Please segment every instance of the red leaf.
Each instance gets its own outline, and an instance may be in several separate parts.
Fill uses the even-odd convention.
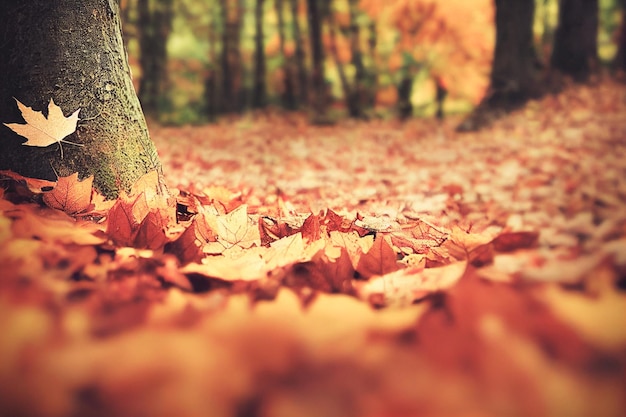
[[[162,248],[168,241],[165,231],[165,226],[167,223],[167,219],[164,220],[159,211],[150,211],[140,224],[137,230],[134,241],[134,247],[138,248],[155,249]]]
[[[513,232],[500,234],[493,241],[493,246],[496,251],[501,252],[507,252],[519,249],[532,247],[538,242],[539,233],[534,231],[527,231],[525,232]]]

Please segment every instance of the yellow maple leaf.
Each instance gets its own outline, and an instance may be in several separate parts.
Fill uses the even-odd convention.
[[[40,112],[35,111],[30,107],[28,107],[16,99],[15,99],[26,124],[8,123],[3,124],[19,135],[29,139],[21,145],[27,146],[46,147],[54,143],[63,142],[81,146],[79,144],[63,140],[63,139],[75,131],[79,117],[80,108],[69,116],[65,117],[60,107],[51,99],[48,106],[48,114],[47,118]]]

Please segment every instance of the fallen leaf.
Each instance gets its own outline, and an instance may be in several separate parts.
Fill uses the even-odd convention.
[[[27,188],[32,192],[37,194],[49,191],[56,185],[56,182],[45,180],[26,177],[9,170],[0,170],[0,176],[5,176],[11,178],[16,181],[26,184]]]
[[[492,241],[494,249],[499,252],[509,252],[518,249],[529,248],[537,244],[539,233],[535,231],[523,231],[521,232],[513,232],[503,233],[499,235]]]
[[[245,248],[249,248],[255,245],[260,245],[260,238],[259,231],[255,224],[250,221],[247,212],[247,205],[242,205],[231,212],[223,216],[217,216],[217,233],[221,241],[225,242],[232,246],[235,245]]]
[[[384,300],[384,305],[391,306],[407,306],[431,293],[448,289],[454,286],[463,276],[467,268],[467,262],[461,261],[444,266],[435,268],[428,268],[414,267],[403,269],[380,276],[374,277],[361,285],[358,289],[359,297],[364,300]]]
[[[43,200],[49,207],[63,211],[70,215],[74,215],[85,211],[90,207],[92,192],[93,176],[91,176],[79,181],[78,176],[78,172],[66,177],[59,177],[56,186],[52,191],[44,193]]]
[[[393,249],[382,234],[379,234],[375,240],[371,248],[366,253],[361,256],[355,269],[362,277],[367,278],[377,275],[384,275],[399,269],[395,251]]]

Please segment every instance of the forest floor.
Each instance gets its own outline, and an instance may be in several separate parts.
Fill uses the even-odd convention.
[[[151,127],[172,198],[131,193],[108,207],[69,215],[33,204],[17,204],[24,191],[3,190],[0,208],[0,416],[83,416],[388,417],[587,416],[620,417],[626,413],[626,87],[607,82],[591,87],[578,87],[544,98],[476,133],[455,133],[459,119],[361,122],[346,121],[327,127],[309,126],[302,115],[259,113],[200,127]]]

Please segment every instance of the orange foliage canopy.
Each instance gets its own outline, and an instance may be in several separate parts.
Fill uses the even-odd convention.
[[[480,0],[469,2],[462,0],[401,0],[390,2],[381,2],[373,0],[361,0],[360,5],[371,17],[389,16],[389,24],[399,31],[400,40],[388,62],[391,70],[397,70],[402,64],[402,54],[410,53],[416,61],[427,64],[433,76],[441,78],[452,95],[467,98],[476,103],[481,99],[488,85],[488,79],[495,41],[493,1],[487,0]]]

